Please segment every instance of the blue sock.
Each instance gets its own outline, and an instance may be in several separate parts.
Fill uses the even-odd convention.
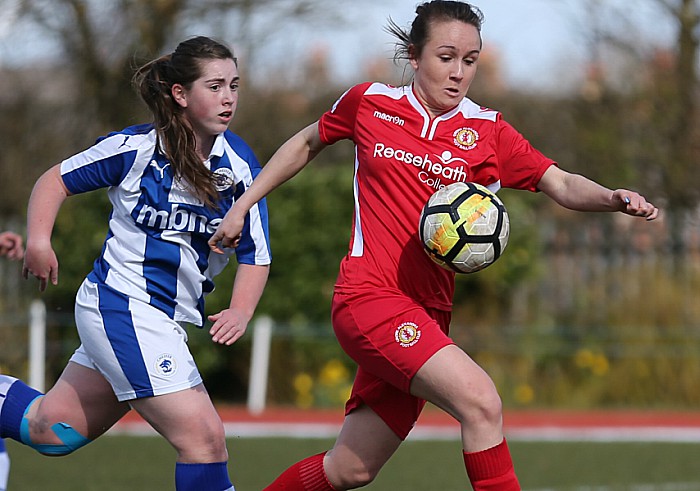
[[[0,396],[3,400],[0,406],[0,438],[8,437],[20,442],[25,443],[21,438],[20,430],[22,420],[27,409],[32,402],[38,397],[42,396],[42,393],[26,385],[20,380],[15,379],[4,394],[0,392]],[[11,379],[8,377],[4,376],[0,376],[0,379]],[[6,380],[0,380],[1,383]]]
[[[224,491],[235,490],[228,476],[227,462],[209,463],[183,463],[177,462],[175,475],[176,491]]]

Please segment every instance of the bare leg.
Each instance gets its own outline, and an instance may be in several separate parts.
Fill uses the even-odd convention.
[[[223,423],[215,409],[203,384],[199,386],[169,394],[131,401],[132,407],[155,429],[168,440],[178,453],[178,462],[197,463],[224,462],[228,460]]]
[[[417,373],[412,382],[411,394],[430,401],[460,421],[464,451],[475,452],[495,447],[503,441],[501,403],[495,387],[489,376],[465,353],[458,346],[450,345],[437,352]],[[400,445],[401,441],[379,416],[366,406],[362,406],[347,416],[333,449],[325,455],[324,468],[329,482],[339,491],[363,486],[374,480],[379,471]]]
[[[61,441],[51,428],[55,423],[67,423],[76,431],[92,441],[101,435],[114,425],[130,409],[128,404],[117,401],[111,386],[99,372],[70,361],[55,385],[42,397],[32,404],[27,413],[31,438],[34,443],[47,444],[60,444]]]
[[[401,444],[401,440],[396,435],[376,413],[366,406],[362,406],[352,412],[346,417],[339,435],[333,448],[325,455],[324,464],[327,478],[336,490],[342,490],[351,489],[363,486],[374,480],[380,470]]]
[[[503,440],[502,423],[502,408],[501,401],[494,384],[486,372],[473,361],[465,352],[455,345],[450,345],[442,349],[430,358],[417,373],[411,384],[411,394],[429,401],[450,414],[460,423],[464,451],[475,452],[496,446]]]
[[[32,442],[37,443],[61,443],[50,427],[58,422],[68,423],[80,434],[92,440],[100,436],[131,409],[126,402],[118,402],[109,383],[96,371],[70,361],[61,377],[49,392],[32,405],[27,414]],[[187,462],[218,462],[227,460],[227,455],[223,425],[203,385],[171,394],[131,401],[131,405],[160,433],[178,450],[179,460]]]

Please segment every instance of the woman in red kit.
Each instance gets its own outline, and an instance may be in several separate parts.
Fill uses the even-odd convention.
[[[417,232],[418,217],[425,202],[439,188],[456,181],[478,182],[495,191],[502,187],[542,192],[564,207],[574,210],[620,212],[653,220],[658,214],[657,208],[636,192],[623,189],[612,191],[584,177],[568,173],[532,147],[497,111],[480,107],[466,97],[477,68],[482,46],[480,31],[483,14],[476,8],[464,2],[436,0],[419,5],[409,32],[391,23],[388,30],[398,38],[397,58],[406,58],[415,72],[412,85],[397,88],[378,83],[365,83],[352,87],[318,121],[300,131],[278,150],[248,190],[237,200],[210,241],[211,248],[236,246],[248,208],[297,173],[325,147],[342,139],[352,139],[356,148],[354,183],[355,209],[350,250],[341,263],[332,305],[332,326],[341,345],[359,366],[341,431],[332,450],[298,462],[277,478],[267,490],[346,490],[369,484],[411,431],[427,399],[460,422],[465,466],[474,490],[518,490],[519,486],[503,432],[501,400],[489,375],[448,337],[455,274],[436,266],[423,251]]]

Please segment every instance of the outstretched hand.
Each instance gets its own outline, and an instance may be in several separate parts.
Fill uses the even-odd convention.
[[[648,221],[653,220],[658,217],[659,212],[658,208],[646,200],[643,196],[636,192],[624,189],[618,189],[613,192],[612,199],[617,207],[618,210],[632,216],[644,217]]]

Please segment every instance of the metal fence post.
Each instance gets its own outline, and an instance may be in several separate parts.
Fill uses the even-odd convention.
[[[44,302],[40,300],[35,300],[31,302],[29,315],[30,319],[29,348],[29,385],[37,390],[41,392],[45,392],[45,354],[46,332],[46,308]]]
[[[253,414],[261,414],[265,408],[269,365],[269,361],[271,342],[273,323],[270,317],[264,316],[257,319],[253,326],[252,348],[248,398],[247,404],[249,412]]]

